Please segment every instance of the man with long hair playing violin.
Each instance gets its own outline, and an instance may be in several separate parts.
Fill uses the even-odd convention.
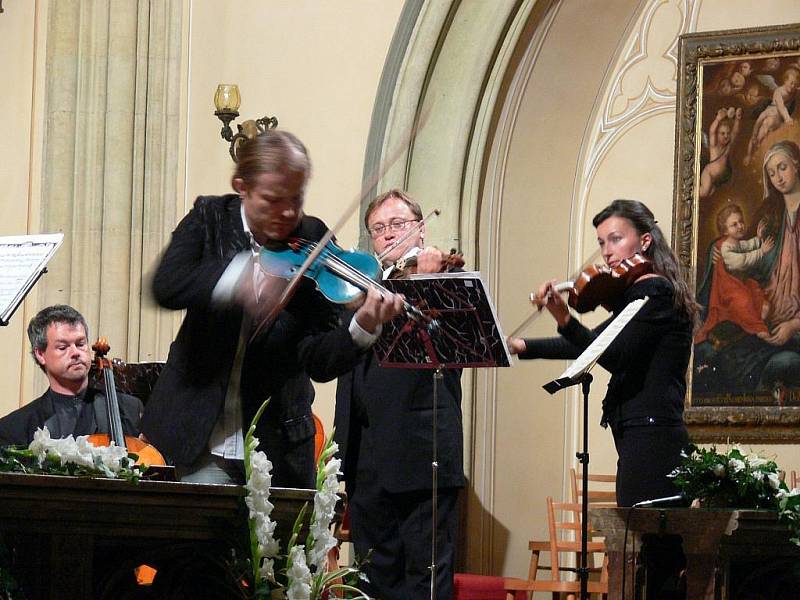
[[[464,482],[460,370],[446,370],[437,395],[438,495],[437,522],[433,524],[431,468],[433,452],[432,412],[434,399],[432,370],[426,369],[382,368],[371,353],[350,373],[339,378],[336,399],[336,439],[339,445],[349,503],[351,534],[356,553],[361,559],[368,557],[364,570],[369,579],[365,592],[383,600],[410,600],[430,597],[430,565],[432,532],[437,534],[437,597],[446,600],[453,598],[453,565],[457,533],[457,495]],[[402,190],[392,190],[375,198],[367,208],[364,220],[375,254],[383,256],[384,277],[391,277],[414,257],[416,273],[441,272],[445,257],[437,248],[423,246],[425,231],[420,206]]]
[[[401,297],[371,290],[351,320],[340,323],[339,310],[323,297],[307,277],[292,282],[295,292],[282,303],[277,301],[290,284],[263,272],[259,262],[262,247],[283,247],[291,237],[316,242],[328,232],[323,222],[303,212],[305,188],[312,167],[305,147],[293,134],[273,129],[243,142],[238,148],[236,168],[231,181],[235,194],[199,197],[190,212],[179,223],[153,277],[153,291],[157,302],[168,309],[186,309],[185,317],[148,404],[143,420],[143,434],[174,464],[183,482],[243,483],[243,428],[247,428],[260,405],[269,398],[270,402],[259,423],[256,434],[273,466],[273,486],[314,488],[314,425],[311,410],[314,393],[310,380],[328,381],[352,368],[379,333],[379,325],[397,315],[402,305]]]
[[[47,377],[50,386],[43,395],[0,420],[0,445],[28,445],[33,439],[34,431],[46,426],[52,438],[59,438],[109,432],[105,397],[102,392],[89,386],[89,374],[92,361],[86,321],[78,311],[68,305],[54,305],[41,310],[28,324],[28,333],[33,359]],[[138,436],[143,405],[140,399],[124,394],[118,394],[121,421],[125,435]]]

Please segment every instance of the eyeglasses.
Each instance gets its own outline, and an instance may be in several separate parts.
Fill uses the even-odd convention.
[[[368,231],[373,238],[376,238],[384,234],[384,232],[388,229],[393,232],[398,232],[404,230],[408,223],[418,222],[420,219],[412,219],[408,220],[400,219],[393,219],[387,224],[379,223],[368,229]]]

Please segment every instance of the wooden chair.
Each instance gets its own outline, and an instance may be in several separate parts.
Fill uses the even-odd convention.
[[[789,480],[787,483],[790,490],[792,490],[798,487],[798,475],[795,470],[791,470],[789,474]]]
[[[588,501],[591,506],[595,508],[602,507],[616,507],[616,493],[615,489],[616,479],[615,475],[598,474],[588,473],[589,488],[588,493]],[[570,477],[571,495],[572,502],[576,503],[580,503],[582,499],[582,472],[577,472],[575,468],[570,468],[569,473]]]
[[[513,600],[516,591],[526,591],[530,596],[534,592],[551,592],[554,600],[558,600],[564,593],[568,599],[574,600],[580,592],[580,582],[576,579],[567,579],[566,574],[574,573],[575,569],[562,566],[561,555],[568,553],[579,555],[581,550],[581,529],[580,525],[581,505],[577,503],[555,503],[551,497],[547,497],[547,509],[549,536],[549,541],[545,542],[533,541],[529,543],[531,554],[528,579],[505,578],[504,583],[507,600]],[[593,540],[590,530],[586,549],[591,555],[600,554],[602,558],[601,567],[590,567],[590,571],[595,577],[588,582],[589,594],[600,594],[605,598],[608,593],[608,584],[607,561],[604,542]],[[550,565],[544,565],[539,562],[542,552],[550,552]],[[539,571],[549,571],[549,578],[538,578]]]

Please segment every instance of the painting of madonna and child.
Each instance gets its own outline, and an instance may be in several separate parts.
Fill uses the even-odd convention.
[[[800,405],[800,225],[797,220],[800,197],[800,53],[765,57],[741,58],[702,66],[702,96],[698,110],[701,132],[697,142],[700,160],[697,182],[697,216],[695,268],[697,298],[703,307],[701,324],[695,335],[695,349],[692,368],[692,406],[781,406]]]

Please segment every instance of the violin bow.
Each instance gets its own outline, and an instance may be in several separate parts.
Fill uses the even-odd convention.
[[[567,281],[560,283],[555,286],[556,292],[568,291],[572,287],[579,274],[589,265],[594,263],[597,259],[601,257],[601,250],[598,248],[594,253],[587,258],[579,269],[569,277]],[[535,322],[542,313],[543,307],[539,307],[530,315],[507,337],[512,338],[517,337],[534,322]],[[533,291],[530,295],[531,303],[535,300]]]
[[[409,229],[404,235],[399,238],[389,246],[380,254],[376,257],[381,266],[384,258],[403,243],[423,226],[427,222],[434,217],[438,217],[441,213],[440,209],[435,209],[420,221],[418,221],[415,226]]]
[[[400,158],[407,147],[416,137],[420,130],[425,126],[432,107],[430,107],[421,113],[420,118],[404,137],[399,141],[395,148],[383,162],[379,169],[367,180],[363,183],[359,192],[350,203],[339,219],[316,244],[305,260],[292,276],[276,304],[254,330],[249,342],[252,342],[266,326],[272,323],[277,316],[286,306],[294,294],[303,276],[333,238],[337,231],[341,229],[353,213],[394,163]]]

